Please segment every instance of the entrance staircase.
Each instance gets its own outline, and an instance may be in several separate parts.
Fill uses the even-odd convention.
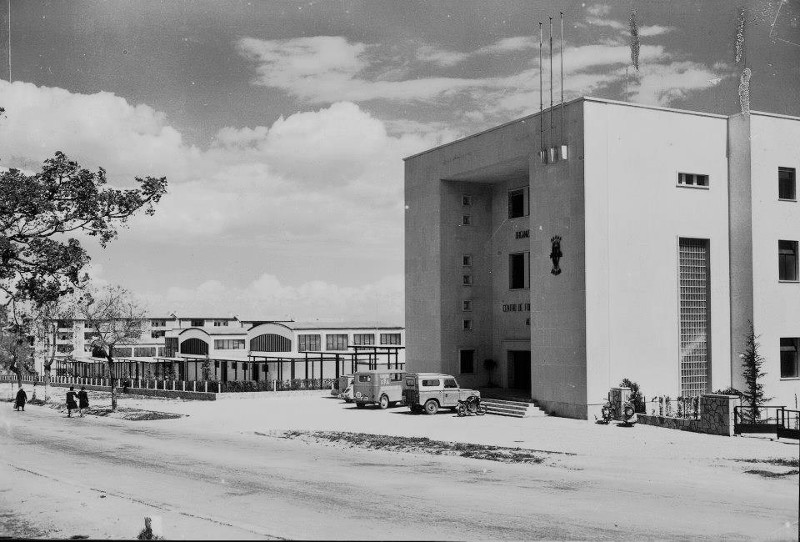
[[[487,414],[521,418],[532,417],[544,417],[549,415],[539,407],[529,398],[526,400],[520,394],[508,393],[508,390],[488,389],[481,389],[481,404],[486,407]]]

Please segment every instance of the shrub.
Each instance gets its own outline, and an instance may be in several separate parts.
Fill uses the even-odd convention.
[[[727,395],[735,395],[740,397],[743,395],[742,392],[732,387],[729,387],[724,389],[715,391],[714,393],[716,394]]]

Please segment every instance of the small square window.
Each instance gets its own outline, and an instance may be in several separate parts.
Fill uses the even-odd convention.
[[[678,173],[678,185],[683,186],[699,188],[709,188],[709,176],[704,174]]]
[[[508,218],[516,218],[523,217],[528,215],[527,188],[520,188],[508,192]]]
[[[467,207],[471,206],[472,202],[472,196],[470,195],[462,195],[462,206]]]
[[[462,256],[462,264],[463,266],[468,267],[472,265],[472,259],[471,255],[467,254],[466,254]]]
[[[472,285],[472,276],[468,274],[464,274],[462,278],[463,282],[463,285],[467,286]]]
[[[779,167],[779,199],[796,201],[796,172],[795,168],[789,168]]]
[[[471,225],[471,216],[469,215],[463,215],[462,218],[462,225]]]
[[[471,330],[473,329],[472,324],[472,320],[470,319],[464,319],[463,322],[463,329],[466,330]]]
[[[466,312],[471,311],[472,309],[471,300],[463,300],[462,303],[462,310]]]
[[[798,361],[798,350],[800,350],[800,338],[780,338],[780,362],[781,378],[796,378],[800,377],[800,369]]]
[[[779,240],[779,280],[784,281],[798,281],[798,241]]]

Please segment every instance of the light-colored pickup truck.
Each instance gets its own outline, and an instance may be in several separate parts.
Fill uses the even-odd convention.
[[[410,373],[405,375],[403,383],[403,394],[406,402],[413,412],[420,412],[424,410],[426,414],[432,415],[437,413],[440,408],[451,408],[455,410],[460,400],[464,401],[473,396],[480,398],[480,392],[476,390],[460,388],[455,378],[451,375],[436,373]]]

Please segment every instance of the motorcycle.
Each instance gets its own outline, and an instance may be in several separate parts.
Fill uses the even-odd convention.
[[[629,401],[624,402],[622,408],[622,415],[618,414],[613,404],[608,399],[601,409],[601,417],[599,420],[595,415],[596,423],[608,425],[612,420],[617,419],[621,420],[621,425],[625,427],[632,427],[638,420],[633,404]]]
[[[471,415],[476,415],[480,416],[486,414],[486,407],[480,403],[480,398],[474,395],[463,400],[459,399],[456,409],[457,415],[460,417]]]

